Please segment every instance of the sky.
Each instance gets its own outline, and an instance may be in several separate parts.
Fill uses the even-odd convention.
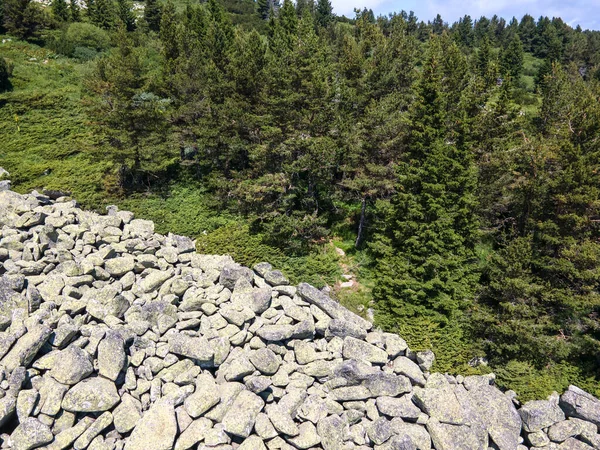
[[[520,20],[523,15],[527,13],[537,19],[541,15],[551,17],[560,17],[567,23],[573,26],[580,25],[584,29],[600,30],[600,0],[445,0],[331,0],[336,14],[354,17],[353,9],[366,7],[372,9],[376,15],[402,11],[414,11],[418,18],[425,21],[431,20],[439,13],[445,22],[451,23],[468,13],[475,20],[483,15],[490,18],[495,14],[508,20],[514,16]]]

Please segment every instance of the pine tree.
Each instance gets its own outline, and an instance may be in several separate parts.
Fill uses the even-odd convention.
[[[315,14],[315,20],[318,25],[325,28],[332,22],[334,18],[333,13],[333,8],[330,0],[318,0],[317,2]]]
[[[160,28],[162,10],[161,6],[157,0],[146,0],[146,4],[144,10],[144,19],[149,29],[153,31],[158,32]]]
[[[70,18],[72,22],[80,22],[81,20],[81,10],[77,0],[70,0],[69,6],[69,10]]]
[[[68,22],[70,17],[68,8],[67,4],[65,0],[53,0],[51,4],[52,11],[53,15],[58,21],[63,22]]]
[[[437,14],[435,19],[433,20],[432,25],[432,32],[437,35],[441,35],[445,28],[445,24],[440,14]]]
[[[600,109],[595,98],[598,93],[581,79],[576,66],[567,72],[555,63],[542,88],[543,102],[540,114],[542,135],[529,137],[513,155],[504,188],[501,221],[505,224],[498,239],[500,249],[489,265],[488,284],[481,297],[482,303],[491,309],[478,320],[481,335],[487,345],[489,355],[501,361],[513,359],[529,361],[540,369],[564,361],[577,364],[582,371],[595,375],[600,365],[597,354],[600,348],[600,336],[597,320],[600,298],[597,288],[600,276],[597,266],[600,250],[598,241],[600,208],[597,174],[600,167],[600,152],[596,141],[600,123]]]
[[[140,48],[134,46],[124,27],[120,25],[116,34],[117,47],[111,54],[98,62],[97,70],[90,86],[98,95],[98,103],[94,111],[97,120],[102,124],[106,140],[110,142],[111,148],[107,155],[118,168],[122,186],[143,184],[148,185],[154,174],[164,171],[177,160],[178,154],[169,141],[168,124],[167,118],[171,105],[170,100],[162,98],[147,90],[148,86],[148,78]]]
[[[260,18],[264,20],[268,20],[270,16],[269,12],[271,11],[272,5],[270,0],[257,0],[256,5],[257,13]]]
[[[109,30],[115,28],[116,19],[116,15],[115,6],[112,0],[94,0],[94,6],[92,10],[92,23],[101,28]]]
[[[471,17],[468,15],[466,15],[459,20],[456,29],[458,42],[464,47],[469,49],[473,47],[474,43],[474,39],[473,24]]]
[[[4,27],[8,33],[19,38],[25,39],[34,36],[44,21],[43,12],[39,4],[31,0],[4,0],[3,5],[3,9]]]
[[[136,26],[136,20],[135,15],[132,8],[132,5],[129,0],[117,0],[117,15],[120,21],[125,27],[126,30],[130,32],[135,30]]]
[[[519,37],[516,33],[506,48],[502,52],[500,58],[500,66],[501,72],[504,76],[508,76],[517,81],[523,71],[524,57],[523,48]]]
[[[518,27],[518,33],[525,51],[529,52],[533,52],[533,42],[535,37],[536,31],[536,26],[534,18],[530,15],[526,13],[521,20]]]
[[[159,36],[163,46],[163,56],[164,60],[163,73],[164,82],[168,85],[171,85],[173,81],[172,78],[176,72],[177,60],[180,55],[180,47],[178,38],[177,19],[176,8],[171,0],[164,7],[161,19],[160,31]]]

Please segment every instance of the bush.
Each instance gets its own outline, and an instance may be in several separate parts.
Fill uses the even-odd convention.
[[[94,58],[98,53],[108,49],[110,46],[110,36],[106,31],[88,23],[75,22],[69,25],[57,40],[52,44],[53,50],[64,55],[74,57],[83,60],[89,60]]]
[[[10,66],[4,58],[0,57],[0,92],[8,91],[12,89],[12,85],[10,81],[10,77],[12,71]]]

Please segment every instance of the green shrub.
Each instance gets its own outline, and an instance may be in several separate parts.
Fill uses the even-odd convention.
[[[0,92],[4,92],[9,91],[12,87],[10,80],[11,72],[11,68],[7,61],[4,58],[0,57]]]
[[[75,47],[72,53],[73,57],[82,61],[89,61],[94,59],[99,53],[94,49],[87,47],[81,47],[77,46],[79,47]]]
[[[107,50],[110,46],[110,36],[106,31],[88,23],[75,22],[69,25],[57,39],[51,45],[54,51],[68,56],[77,57],[78,59],[85,60],[93,59],[98,53]]]

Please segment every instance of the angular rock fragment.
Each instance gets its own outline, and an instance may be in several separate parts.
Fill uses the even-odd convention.
[[[178,430],[174,407],[172,402],[167,400],[159,400],[146,412],[138,422],[125,444],[124,450],[172,450]]]
[[[68,411],[75,412],[102,412],[112,409],[120,400],[115,384],[110,380],[100,377],[88,378],[74,385],[65,395],[62,402],[62,408]]]

